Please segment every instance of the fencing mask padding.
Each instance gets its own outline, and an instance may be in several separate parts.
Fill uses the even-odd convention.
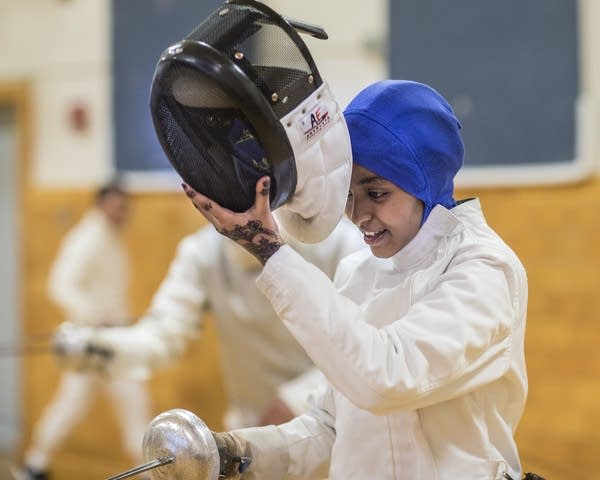
[[[183,40],[165,50],[156,66],[151,89],[151,111],[158,138],[171,164],[185,182],[225,207],[239,212],[250,208],[254,202],[256,181],[266,174],[271,178],[271,207],[286,230],[299,240],[310,243],[320,241],[329,235],[343,214],[350,179],[352,162],[349,137],[343,116],[327,85],[322,79],[311,56],[298,31],[322,38],[327,36],[320,28],[284,18],[260,2],[249,0],[230,0],[211,15]]]

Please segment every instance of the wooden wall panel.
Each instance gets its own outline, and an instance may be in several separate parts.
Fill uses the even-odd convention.
[[[600,201],[600,179],[571,186],[460,191],[458,197],[479,196],[489,222],[520,256],[528,272],[529,284],[529,310],[526,345],[530,385],[528,404],[517,435],[525,468],[545,475],[552,480],[573,478],[592,479],[600,477],[600,466],[597,460],[600,441],[600,331],[598,324],[600,317],[600,216],[597,205]],[[90,196],[89,192],[44,192],[30,193],[26,206],[25,279],[25,325],[28,333],[49,331],[59,321],[60,315],[45,297],[45,282],[48,269],[61,237],[83,211]],[[178,240],[201,224],[198,214],[181,194],[135,194],[132,222],[127,232],[127,240],[132,249],[136,274],[133,279],[132,299],[137,314],[143,312],[166,270]],[[223,395],[216,358],[218,344],[210,322],[206,334],[192,345],[185,359],[153,377],[152,384],[156,413],[180,406],[195,411],[213,428],[218,429],[223,406]],[[107,406],[99,402],[90,421],[75,431],[56,459],[55,471],[63,479],[86,477],[101,478],[130,465],[120,452],[116,422]],[[25,363],[24,402],[26,435],[37,417],[56,381],[58,372],[50,357],[29,357]]]
[[[61,321],[61,312],[47,299],[46,286],[48,272],[62,238],[92,203],[93,193],[84,191],[37,191],[28,193],[24,215],[26,234],[24,252],[24,333],[30,335],[52,332]],[[131,220],[125,232],[133,263],[132,287],[130,295],[135,316],[141,315],[149,304],[150,299],[166,272],[179,239],[203,225],[202,219],[183,194],[133,194]],[[175,363],[156,374],[150,381],[153,404],[153,415],[172,408],[185,408],[195,412],[213,429],[220,430],[224,399],[217,359],[218,344],[212,319],[210,315],[203,335],[191,343],[185,355]],[[90,478],[104,478],[131,466],[131,460],[122,453],[120,441],[121,437],[116,417],[104,398],[99,397],[93,406],[87,420],[74,430],[58,453],[53,463],[55,478],[67,479]],[[24,446],[28,444],[32,428],[54,392],[59,378],[59,370],[51,355],[37,355],[24,358],[23,404],[24,418]]]

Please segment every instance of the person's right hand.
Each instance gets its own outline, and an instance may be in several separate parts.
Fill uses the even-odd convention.
[[[214,438],[217,446],[220,459],[220,469],[219,478],[230,479],[236,480],[241,479],[242,475],[249,465],[252,460],[248,457],[243,456],[234,437],[231,433],[225,432],[218,433],[212,432]]]
[[[94,333],[96,329],[94,327],[78,325],[70,322],[63,322],[58,328],[53,337],[52,348],[60,366],[65,369],[83,372],[88,372],[92,371],[101,373],[105,370],[113,355],[111,350],[94,345],[93,340]]]
[[[256,185],[255,200],[254,205],[246,211],[241,213],[234,212],[221,206],[214,201],[196,191],[186,184],[182,184],[183,189],[196,208],[216,229],[220,233],[236,242],[253,255],[264,265],[267,261],[284,243],[280,235],[278,226],[270,209],[270,178],[266,176],[259,179]]]

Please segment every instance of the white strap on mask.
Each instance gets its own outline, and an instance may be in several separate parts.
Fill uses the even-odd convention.
[[[327,84],[323,83],[320,88],[281,120],[287,134],[294,153],[297,172],[297,185],[293,197],[275,212],[277,219],[289,234],[298,240],[307,243],[316,243],[326,238],[332,232],[344,213],[352,166],[352,157],[349,133],[342,113]]]

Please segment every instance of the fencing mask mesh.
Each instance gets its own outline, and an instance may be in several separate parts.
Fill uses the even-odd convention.
[[[284,18],[263,4],[253,0],[230,0],[206,19],[186,37],[163,52],[156,67],[151,88],[151,113],[159,140],[171,164],[186,183],[223,206],[238,212],[248,210],[254,203],[256,181],[265,174],[271,177],[271,209],[276,209],[286,203],[292,205],[296,193],[308,177],[325,175],[330,168],[315,167],[315,160],[302,161],[300,153],[323,138],[330,125],[342,122],[344,127],[341,137],[342,143],[349,142],[344,121],[335,102],[318,110],[311,125],[306,125],[304,103],[309,99],[314,103],[326,87],[307,48],[297,31],[309,33],[318,38],[328,38],[323,29]],[[313,222],[316,212],[312,205],[307,209],[307,203],[323,203],[323,199],[304,200],[300,198],[300,208],[287,216],[285,222],[298,223],[308,219],[316,227],[298,231],[301,240],[317,241],[333,230],[332,219],[325,222]],[[311,135],[290,135],[289,128],[293,126],[289,116],[294,116],[303,133],[312,128]],[[341,145],[341,151],[348,153],[343,162],[345,166],[350,165],[349,146]],[[323,191],[311,193],[304,187],[304,196],[323,195]],[[327,119],[317,132],[313,132],[315,123]],[[342,213],[336,204],[336,223]],[[287,229],[294,235],[293,225]]]

